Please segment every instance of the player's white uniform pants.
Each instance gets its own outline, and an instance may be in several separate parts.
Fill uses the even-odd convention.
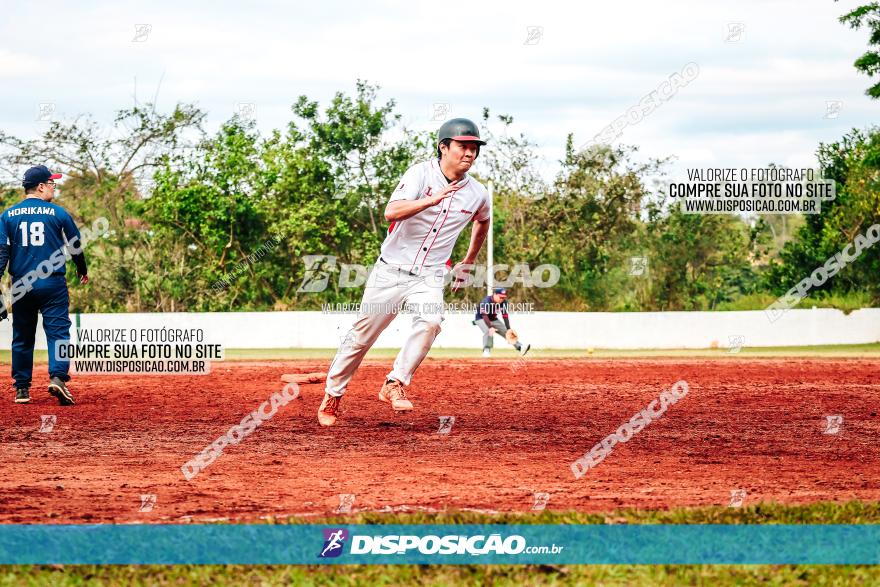
[[[494,336],[489,334],[489,328],[483,319],[478,320],[474,320],[473,323],[480,328],[483,333],[483,349],[489,349],[493,348],[493,340]],[[497,334],[504,338],[508,329],[502,320],[495,318],[497,319],[491,321],[493,329],[494,327]]]
[[[425,268],[416,276],[378,260],[367,281],[358,317],[341,344],[333,361],[329,367],[325,390],[329,395],[342,396],[364,357],[379,336],[403,309],[405,319],[412,315],[412,330],[386,378],[409,385],[413,374],[427,354],[440,331],[443,318],[443,295],[444,279],[448,270],[445,266]]]

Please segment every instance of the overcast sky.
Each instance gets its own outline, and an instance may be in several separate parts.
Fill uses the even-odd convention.
[[[870,79],[856,72],[851,63],[866,49],[868,33],[843,27],[836,19],[859,2],[807,1],[624,1],[608,3],[536,2],[359,2],[327,0],[295,6],[287,2],[211,2],[198,7],[182,2],[83,2],[76,3],[44,2],[6,5],[0,27],[0,83],[3,89],[0,129],[30,139],[46,127],[37,120],[41,103],[51,103],[56,118],[88,113],[107,123],[116,109],[133,105],[136,79],[137,98],[168,110],[178,101],[194,102],[209,113],[209,130],[233,114],[237,103],[253,103],[260,131],[282,127],[291,119],[290,106],[300,93],[324,102],[337,90],[352,92],[358,77],[382,86],[381,97],[395,99],[406,125],[416,129],[436,129],[435,103],[448,104],[450,116],[479,117],[483,106],[514,116],[516,129],[537,142],[550,165],[561,156],[568,132],[580,146],[688,63],[699,65],[699,75],[639,123],[627,126],[616,142],[638,145],[643,156],[677,156],[676,173],[687,167],[729,166],[751,167],[773,162],[793,166],[814,165],[817,143],[837,139],[850,128],[871,125],[880,106],[863,95]]]

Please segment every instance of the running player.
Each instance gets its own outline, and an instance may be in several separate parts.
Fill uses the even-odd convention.
[[[319,424],[331,427],[337,420],[341,398],[367,352],[405,304],[413,314],[411,333],[397,357],[379,393],[379,399],[398,411],[413,410],[413,405],[404,392],[415,371],[429,351],[440,330],[443,317],[443,290],[454,245],[460,233],[473,221],[470,244],[464,259],[452,270],[457,279],[466,265],[473,265],[489,229],[491,203],[486,188],[467,174],[485,142],[480,137],[478,127],[470,120],[459,118],[445,122],[438,131],[437,158],[409,167],[391,197],[385,211],[385,217],[391,224],[380,254],[367,282],[358,317],[345,338],[328,370],[324,398],[318,411]]]
[[[14,379],[16,403],[29,403],[34,347],[38,314],[42,314],[44,330],[47,338],[50,376],[48,391],[57,398],[61,405],[73,405],[75,400],[65,384],[69,379],[69,361],[56,357],[57,344],[70,340],[69,296],[65,274],[64,252],[67,244],[71,244],[72,257],[81,283],[88,283],[86,260],[81,248],[80,233],[70,215],[63,208],[51,202],[55,196],[55,180],[60,179],[62,174],[53,174],[42,164],[27,170],[22,181],[26,198],[0,214],[0,278],[8,264],[13,290],[26,292],[12,304],[12,375]]]

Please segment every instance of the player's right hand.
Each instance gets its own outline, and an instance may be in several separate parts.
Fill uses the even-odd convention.
[[[465,185],[467,181],[466,179],[462,179],[461,181],[455,182],[449,184],[436,194],[432,196],[433,205],[437,205],[445,199],[450,197]]]
[[[88,275],[79,275],[80,283],[82,284],[86,284],[89,282],[89,278]]]
[[[490,327],[488,330],[490,336],[494,336],[496,334],[496,330],[494,327]]]
[[[462,288],[469,284],[471,279],[472,279],[471,272],[474,268],[473,263],[467,263],[463,261],[458,263],[453,267],[452,272],[453,279],[452,280],[451,288],[453,292],[457,292]]]

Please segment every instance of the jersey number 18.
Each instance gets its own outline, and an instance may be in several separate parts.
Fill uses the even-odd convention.
[[[35,246],[40,246],[44,244],[44,222],[31,222],[33,223],[22,222],[20,226],[22,234],[22,246],[29,246],[29,244]],[[30,226],[30,230],[28,232],[28,225]],[[29,235],[30,237],[30,244],[29,241]]]

